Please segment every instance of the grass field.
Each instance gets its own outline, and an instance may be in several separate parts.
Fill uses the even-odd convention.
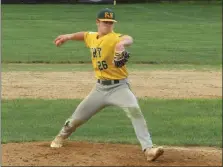
[[[144,116],[148,123],[155,144],[176,145],[197,145],[216,146],[221,147],[222,143],[221,139],[222,135],[222,121],[221,123],[222,114],[221,110],[222,102],[220,99],[212,100],[169,100],[147,99],[141,99],[140,104],[142,108]],[[65,121],[72,113],[76,106],[79,104],[80,100],[67,100],[63,99],[53,100],[41,100],[24,99],[20,100],[2,100],[2,142],[40,141],[47,140],[51,140],[58,132]],[[110,107],[103,110],[96,115],[72,135],[73,140],[102,141],[125,143],[137,143],[136,138],[131,123],[123,111],[118,108]]]
[[[107,6],[115,10],[119,22],[116,26],[116,31],[121,33],[128,34],[134,37],[135,44],[129,49],[132,54],[130,63],[186,64],[221,65],[221,59],[221,4],[172,4],[166,3],[164,4],[147,4]],[[88,31],[96,31],[95,19],[97,11],[106,6],[102,5],[2,5],[2,63],[14,62],[33,63],[37,62],[54,63],[67,63],[90,62],[89,51],[85,47],[83,43],[77,42],[69,42],[60,48],[56,48],[53,43],[54,38],[59,34],[70,33],[83,30]],[[123,8],[125,11],[123,14]]]
[[[149,71],[158,70],[183,70],[216,71],[222,70],[221,9],[221,4],[177,4],[166,3],[162,4],[147,4],[127,5],[107,6],[115,10],[119,22],[116,26],[118,32],[134,36],[134,44],[130,49],[132,56],[128,66],[130,70],[145,70]],[[89,51],[85,48],[83,43],[77,42],[70,42],[59,48],[54,47],[53,40],[58,35],[83,30],[95,31],[95,15],[97,11],[106,6],[102,5],[2,5],[2,72],[15,71],[91,71]],[[187,100],[183,99],[175,100],[147,99],[140,99],[140,103],[154,140],[155,144],[174,145],[201,145],[222,147],[222,113],[221,109],[222,105],[221,99],[195,99]],[[2,107],[2,143],[13,142],[51,140],[57,134],[67,117],[69,117],[81,99],[70,100],[66,99],[49,100],[31,99],[24,99],[6,100],[3,96]],[[116,108],[107,108],[97,115],[80,129],[72,136],[72,140],[79,140],[127,143],[133,143],[137,142],[131,123],[122,111]],[[82,64],[72,64],[70,63],[84,63]]]

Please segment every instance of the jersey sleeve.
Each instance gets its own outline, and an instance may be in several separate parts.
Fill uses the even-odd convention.
[[[90,44],[90,37],[89,32],[85,32],[84,35],[84,40],[86,47],[90,48],[88,47],[90,47],[89,42]]]
[[[118,38],[122,38],[120,37],[124,36],[124,34],[116,33],[116,35]]]

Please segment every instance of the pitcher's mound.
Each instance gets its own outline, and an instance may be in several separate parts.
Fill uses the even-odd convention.
[[[222,150],[217,148],[191,147],[184,148],[180,147],[170,147],[164,146],[165,153],[154,162],[147,162],[140,148],[140,146],[136,145],[112,144],[69,141],[64,147],[57,149],[49,148],[50,142],[16,143],[2,144],[2,165],[5,166],[61,166],[200,166],[222,166]]]

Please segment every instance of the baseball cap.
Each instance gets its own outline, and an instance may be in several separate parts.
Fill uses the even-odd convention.
[[[97,19],[99,19],[101,21],[106,21],[117,22],[115,19],[115,14],[111,9],[107,8],[100,10],[97,15]]]

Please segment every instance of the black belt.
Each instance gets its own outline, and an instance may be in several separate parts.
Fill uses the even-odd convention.
[[[103,85],[110,85],[117,84],[121,81],[117,80],[102,80],[98,79],[97,82]]]

